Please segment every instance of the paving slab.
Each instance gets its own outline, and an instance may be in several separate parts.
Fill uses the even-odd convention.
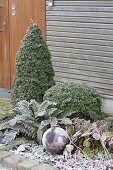
[[[17,170],[18,166],[19,163],[25,159],[21,156],[16,155],[12,155],[6,158],[4,158],[3,162],[2,166],[3,164],[3,167],[10,168],[12,168],[12,170]]]
[[[48,164],[44,163],[41,163],[37,166],[30,169],[33,170],[59,170],[54,167]]]
[[[0,88],[0,97],[8,99],[12,98],[11,97],[11,90],[3,88]]]
[[[34,160],[25,158],[24,156],[20,156],[6,151],[1,151],[0,149],[0,161],[1,159],[0,166],[0,170],[7,170],[5,169],[10,170],[58,170],[58,169],[46,163],[39,163],[38,160]],[[2,168],[3,167],[5,168]]]
[[[22,162],[18,164],[18,170],[31,170],[31,168],[35,167],[33,166],[38,166],[39,165],[38,161],[32,160],[26,160],[22,161]],[[37,170],[38,170],[38,169],[37,168]],[[45,170],[46,170],[46,169],[45,168]]]
[[[4,163],[3,162],[3,159],[6,158],[12,154],[6,151],[1,151],[0,149],[0,164]]]

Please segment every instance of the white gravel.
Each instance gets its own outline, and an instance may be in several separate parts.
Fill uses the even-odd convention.
[[[73,156],[73,158],[68,160],[64,159],[63,155],[52,155],[49,153],[43,151],[43,147],[41,146],[34,145],[31,147],[32,146],[27,147],[25,151],[23,152],[18,152],[17,150],[13,151],[10,152],[12,152],[19,155],[25,156],[27,158],[37,160],[42,163],[44,163],[42,162],[48,163],[59,169],[66,170],[113,170],[113,160],[108,160],[105,158],[101,156],[97,157],[96,161],[85,157],[81,159],[82,158],[76,158],[76,156]]]
[[[11,169],[4,168],[0,166],[0,170],[13,170]]]

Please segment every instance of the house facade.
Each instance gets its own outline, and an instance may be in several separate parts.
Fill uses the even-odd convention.
[[[31,18],[36,22],[37,22],[42,32],[43,36],[46,40],[49,48],[51,52],[53,65],[55,72],[55,80],[58,82],[65,82],[69,81],[74,82],[84,82],[94,87],[107,99],[106,102],[107,108],[111,108],[111,104],[113,107],[113,39],[113,0],[0,0],[0,87],[11,88],[11,82],[14,74],[15,58],[16,53],[19,47],[20,41],[25,33],[28,26]],[[113,109],[112,107],[111,113]]]
[[[54,0],[53,6],[49,5],[49,1],[47,1],[46,6],[46,39],[52,55],[53,64],[55,72],[55,78],[57,82],[65,82],[69,81],[76,82],[84,82],[94,87],[107,99],[106,103],[109,108],[111,112],[113,112],[113,108],[111,108],[112,103],[113,97],[113,0],[86,0],[88,1],[80,0]]]

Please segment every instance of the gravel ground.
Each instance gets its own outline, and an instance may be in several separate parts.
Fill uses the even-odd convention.
[[[13,169],[2,168],[0,165],[0,170],[11,170]]]
[[[39,160],[39,162],[44,163],[42,162],[48,163],[59,169],[66,170],[113,170],[113,160],[111,159],[108,160],[100,155],[100,156],[97,157],[96,160],[93,160],[89,158],[83,157],[85,158],[77,158],[74,154],[72,159],[67,159],[69,160],[64,159],[63,155],[52,155],[49,153],[43,151],[43,147],[41,146],[34,145],[32,146],[26,147],[27,149],[23,152],[19,152],[18,150],[12,151],[13,153],[21,155],[27,157],[25,158],[29,158]]]

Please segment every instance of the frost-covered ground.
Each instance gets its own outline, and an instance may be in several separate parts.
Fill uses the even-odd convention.
[[[0,165],[0,170],[11,170],[13,169],[2,168]]]
[[[14,151],[15,150],[11,151],[16,154],[21,155],[27,158],[37,160],[42,163],[44,163],[45,162],[50,164],[59,169],[66,170],[113,170],[113,159],[107,159],[101,155],[97,156],[98,157],[94,160],[85,157],[81,158],[77,158],[74,154],[72,158],[67,160],[62,156],[64,155],[51,155],[50,153],[46,152],[43,151],[43,147],[41,146],[33,145],[29,147],[28,147],[23,151],[18,151],[18,149]],[[23,148],[22,146],[21,149]]]

